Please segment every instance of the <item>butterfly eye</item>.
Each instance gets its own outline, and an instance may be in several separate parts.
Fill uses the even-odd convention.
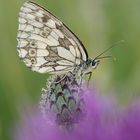
[[[92,62],[92,66],[95,67],[97,62],[94,60]]]
[[[95,68],[96,68],[100,61],[101,60],[94,59],[92,62],[92,67]]]

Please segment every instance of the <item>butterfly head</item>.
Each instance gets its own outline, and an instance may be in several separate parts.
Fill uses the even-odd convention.
[[[92,69],[95,69],[99,63],[100,61],[101,60],[93,59],[92,62]]]
[[[87,71],[84,73],[91,71],[91,70],[96,68],[100,61],[99,59],[88,59],[86,62],[85,64],[84,62],[83,69]]]

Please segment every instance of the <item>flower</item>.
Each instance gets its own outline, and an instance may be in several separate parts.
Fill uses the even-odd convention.
[[[16,130],[15,129],[14,138],[16,140],[67,140],[79,140],[77,139],[84,140],[118,140],[118,122],[120,121],[119,116],[119,112],[117,109],[116,103],[115,105],[112,99],[110,99],[104,98],[100,96],[97,96],[97,93],[93,90],[86,90],[83,95],[83,98],[85,102],[86,106],[86,114],[83,118],[82,120],[75,124],[73,126],[71,129],[65,129],[65,127],[59,125],[54,123],[49,123],[51,122],[50,117],[45,119],[43,119],[42,114],[38,111],[31,112],[27,115],[25,116],[20,125],[19,124]]]
[[[133,101],[135,102],[131,104],[128,109],[127,108],[123,114],[123,118],[120,124],[120,132],[121,140],[140,140],[140,100],[138,99],[137,101]]]
[[[40,106],[43,113],[43,116],[39,110],[33,110],[29,112],[24,113],[20,125],[19,123],[14,132],[14,140],[80,140],[140,140],[140,100],[134,103],[127,108],[123,110],[121,108],[112,97],[104,97],[98,94],[93,88],[89,89],[79,86],[77,79],[73,78],[67,75],[64,80],[63,77],[55,77],[50,79],[44,90],[43,88]]]

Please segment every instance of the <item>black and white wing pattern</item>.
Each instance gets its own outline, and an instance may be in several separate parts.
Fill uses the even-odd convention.
[[[17,49],[19,53],[19,57],[23,60],[26,65],[34,71],[41,73],[58,73],[56,74],[62,73],[60,74],[65,73],[69,71],[73,71],[75,67],[88,59],[88,56],[86,51],[83,45],[79,39],[72,33],[66,25],[65,25],[56,17],[47,10],[43,8],[37,4],[32,2],[25,2],[21,8],[19,15],[19,22],[18,35],[17,40],[18,38],[18,44]]]

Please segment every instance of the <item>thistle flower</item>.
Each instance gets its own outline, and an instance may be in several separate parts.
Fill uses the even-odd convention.
[[[126,109],[123,115],[123,118],[120,124],[120,132],[121,140],[140,140],[140,99],[136,100],[138,101],[133,101],[135,102],[131,104],[128,109]]]
[[[79,140],[77,139],[84,140],[140,140],[140,101],[137,103],[132,105],[122,113],[118,112],[117,106],[110,102],[110,99],[105,99],[102,97],[94,95],[94,96],[91,94],[95,94],[95,91],[89,90],[84,96],[87,106],[86,105],[87,113],[86,111],[87,114],[82,121],[81,121],[70,131],[61,127],[59,127],[59,125],[47,123],[50,121],[47,121],[42,118],[42,114],[38,111],[31,112],[25,115],[24,118],[20,124],[15,131],[14,136],[14,140],[67,140]]]
[[[48,118],[50,116],[51,123],[57,123],[57,124],[68,128],[73,126],[74,124],[79,122],[82,118],[86,112],[85,109],[85,103],[83,97],[84,92],[85,92],[81,86],[79,86],[77,79],[74,78],[73,75],[69,76],[68,75],[63,78],[63,76],[54,76],[49,79],[47,83],[47,86],[43,89],[42,90],[42,94],[40,103],[40,107],[43,114],[44,118]]]
[[[119,113],[116,109],[116,105],[109,99],[105,99],[100,96],[97,96],[97,93],[93,90],[87,90],[83,92],[85,93],[81,93],[85,103],[86,115],[84,115],[80,121],[73,125],[72,129],[66,129],[62,127],[56,123],[48,123],[51,122],[51,117],[44,119],[42,118],[42,114],[40,114],[37,110],[35,113],[31,113],[25,116],[23,121],[20,125],[15,133],[15,140],[67,140],[79,140],[77,139],[84,140],[118,140],[118,124],[119,118],[117,117]],[[55,114],[51,114],[53,118]]]
[[[86,89],[83,87],[79,86],[79,81],[73,77],[67,75],[65,78],[56,76],[58,77],[51,77],[48,82],[47,86],[42,90],[42,94],[40,104],[41,109],[43,113],[43,117],[41,112],[37,110],[24,115],[24,118],[20,124],[15,131],[14,136],[14,140],[79,140],[77,139],[84,140],[140,140],[140,101],[122,112],[121,108],[118,105],[112,98],[108,97],[102,97],[93,89]]]

